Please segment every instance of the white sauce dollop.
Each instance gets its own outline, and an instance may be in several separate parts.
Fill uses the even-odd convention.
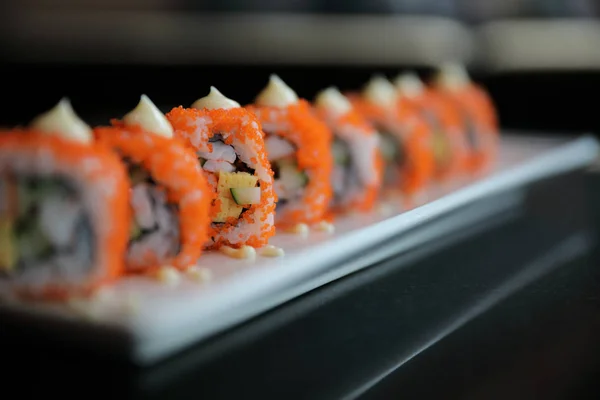
[[[211,86],[210,91],[208,95],[197,100],[193,103],[191,107],[197,109],[226,109],[239,108],[241,107],[239,103],[233,100],[226,97],[217,89],[213,86]]]
[[[220,252],[232,258],[241,259],[247,259],[252,260],[256,258],[256,251],[254,247],[244,245],[239,248],[233,248],[229,246],[223,246],[219,248]]]
[[[299,235],[304,237],[308,236],[310,230],[308,225],[304,223],[299,223],[295,225],[286,229],[286,232],[289,233]]]
[[[398,94],[396,89],[392,83],[382,75],[374,75],[366,85],[362,93],[366,100],[370,102],[386,108],[394,107],[398,98]]]
[[[33,120],[30,125],[33,128],[42,132],[59,136],[66,139],[84,143],[91,143],[93,140],[92,129],[75,114],[70,102],[67,98],[62,98],[54,108],[40,115]]]
[[[324,109],[328,111],[332,112],[337,115],[342,115],[348,112],[353,108],[349,100],[335,87],[330,87],[319,92],[315,99],[315,103],[316,107]]]
[[[173,128],[172,126],[165,116],[145,94],[142,94],[138,105],[130,112],[123,117],[124,123],[129,126],[139,126],[146,131],[161,136],[172,138],[173,136]]]
[[[272,74],[267,85],[259,94],[255,99],[255,103],[260,106],[282,107],[282,108],[292,104],[296,104],[299,99],[296,93],[276,75]]]
[[[402,96],[411,97],[416,97],[422,94],[424,90],[424,85],[422,81],[415,73],[410,72],[398,75],[394,81],[394,85]]]
[[[281,248],[273,245],[266,245],[265,247],[261,249],[260,255],[266,257],[282,257],[285,255],[285,251]]]
[[[446,63],[441,65],[439,69],[435,80],[436,84],[442,87],[453,90],[459,89],[465,86],[470,83],[470,78],[468,73],[466,69],[463,65],[456,63]]]
[[[210,269],[204,267],[194,266],[189,267],[186,271],[187,276],[194,281],[198,283],[204,283],[209,282],[212,278],[212,273]]]
[[[172,266],[163,266],[159,268],[156,272],[155,278],[160,282],[166,285],[171,285],[169,286],[177,285],[181,280],[181,276],[178,270]]]
[[[320,222],[316,224],[315,229],[318,231],[320,231],[328,233],[333,233],[335,230],[335,226],[332,224],[326,221],[320,221]]]

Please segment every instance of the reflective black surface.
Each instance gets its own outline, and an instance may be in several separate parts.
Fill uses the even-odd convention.
[[[12,366],[4,371],[6,391],[17,386],[24,395],[80,395],[83,384],[96,395],[151,399],[210,398],[338,399],[343,398],[387,399],[392,398],[467,398],[472,399],[521,398],[569,399],[600,394],[595,383],[600,359],[599,275],[594,245],[598,214],[594,212],[600,193],[597,177],[578,172],[529,186],[523,213],[500,215],[459,235],[392,258],[373,267],[323,287],[145,371],[108,358],[95,358],[70,350],[68,335],[61,347],[35,340],[35,332],[19,332],[4,326],[0,331],[3,366]],[[23,385],[15,379],[24,376],[33,377],[34,385]]]

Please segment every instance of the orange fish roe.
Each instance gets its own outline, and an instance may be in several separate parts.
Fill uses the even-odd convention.
[[[499,134],[499,129],[500,131],[498,114],[494,102],[486,90],[480,86],[473,83],[467,87],[465,91],[470,101],[478,108],[484,122],[489,130],[495,134]]]
[[[361,184],[360,190],[354,191],[347,196],[338,204],[332,204],[331,211],[335,214],[353,211],[367,212],[372,209],[380,194],[383,181],[384,163],[378,142],[377,131],[354,109],[340,115],[319,108],[316,113],[327,123],[334,135],[337,135],[340,139],[353,144],[351,148],[361,149],[362,154],[357,155],[367,162],[359,163],[357,167],[364,174]],[[331,218],[324,218],[329,221]]]
[[[159,186],[165,188],[168,202],[178,206],[180,237],[180,252],[170,259],[160,259],[150,247],[141,260],[130,260],[127,269],[131,272],[146,272],[151,271],[163,265],[170,265],[179,269],[183,269],[196,262],[201,254],[203,245],[207,239],[209,221],[208,212],[211,196],[210,191],[194,154],[179,141],[146,132],[139,127],[126,127],[118,121],[113,121],[113,126],[95,128],[94,133],[98,141],[111,147],[123,156],[144,168]]]
[[[495,159],[498,146],[498,131],[497,118],[491,101],[482,89],[474,84],[469,84],[463,88],[454,90],[441,88],[434,89],[446,100],[448,107],[454,107],[460,115],[463,120],[463,124],[466,133],[470,127],[477,145],[470,144],[468,154],[466,161],[466,167],[469,172],[475,174],[481,173],[487,170],[492,164]]]
[[[400,189],[402,193],[410,197],[423,190],[433,177],[435,165],[431,145],[431,133],[428,126],[418,111],[406,104],[394,108],[390,110],[367,101],[358,94],[350,92],[347,96],[355,108],[364,118],[377,127],[381,127],[393,135],[400,141],[403,155],[403,163],[398,167],[399,182],[395,183]]]
[[[436,91],[427,88],[420,95],[409,97],[402,97],[398,102],[404,102],[409,104],[417,110],[424,118],[429,126],[431,131],[443,136],[443,139],[448,147],[449,152],[448,157],[443,164],[436,163],[434,174],[436,180],[443,182],[461,175],[466,164],[466,160],[468,155],[468,149],[462,120],[460,114],[452,105],[448,105],[444,98]]]
[[[207,245],[208,248],[215,249],[225,245],[238,248],[244,245],[259,247],[266,245],[275,232],[274,219],[276,195],[273,189],[273,173],[265,149],[263,135],[259,120],[252,114],[243,108],[219,109],[186,109],[180,106],[170,111],[166,116],[173,126],[176,136],[180,138],[196,152],[212,152],[212,145],[208,140],[217,134],[222,135],[224,142],[232,146],[241,160],[254,170],[254,175],[258,178],[261,194],[260,204],[254,204],[241,213],[239,218],[230,217],[224,223],[212,223],[209,234],[211,239]],[[213,199],[210,215],[212,221],[221,209],[221,201],[216,197],[218,178],[216,173],[205,171],[213,191]]]
[[[31,299],[41,299],[61,301],[67,300],[71,296],[87,296],[100,286],[113,282],[124,273],[123,256],[126,250],[129,228],[128,222],[130,217],[129,207],[128,182],[125,169],[116,155],[104,146],[95,144],[90,145],[72,141],[33,130],[14,130],[7,132],[0,132],[0,170],[42,177],[58,177],[74,184],[79,191],[85,211],[90,218],[94,232],[94,247],[95,261],[88,275],[79,282],[69,281],[58,275],[46,278],[42,285],[29,283],[26,278],[20,280],[18,272],[9,278],[10,285],[15,288],[18,295]]]
[[[280,136],[293,144],[296,148],[294,155],[298,167],[306,173],[308,180],[300,199],[292,201],[276,211],[276,225],[287,228],[300,223],[310,224],[320,221],[327,211],[332,195],[330,179],[333,163],[330,147],[332,140],[332,135],[326,124],[317,118],[311,106],[306,100],[300,99],[299,101],[284,108],[250,105],[245,107],[258,117],[267,135],[272,134]]]

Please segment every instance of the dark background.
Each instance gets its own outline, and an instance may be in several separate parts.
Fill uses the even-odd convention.
[[[214,85],[227,95],[243,103],[249,103],[265,83],[270,73],[276,72],[303,97],[312,98],[317,91],[332,84],[344,89],[359,88],[373,73],[382,72],[391,77],[408,68],[418,70],[426,79],[440,62],[450,58],[466,63],[476,81],[486,85],[497,105],[504,129],[541,130],[554,133],[600,130],[596,101],[600,80],[600,53],[599,3],[593,0],[557,1],[530,0],[354,1],[240,1],[89,1],[9,0],[4,2],[0,44],[3,111],[0,115],[0,125],[25,124],[38,113],[50,108],[61,96],[68,96],[79,113],[92,124],[103,123],[126,112],[135,105],[140,94],[145,93],[165,110],[176,105],[187,105],[207,93],[210,85]],[[350,18],[346,30],[330,25],[328,19]],[[251,23],[238,23],[228,16],[250,16]],[[388,25],[379,31],[378,17]],[[417,22],[406,21],[412,17],[422,18]],[[260,21],[265,17],[270,19],[268,25]]]
[[[98,66],[92,65],[28,64],[4,66],[10,79],[3,91],[3,112],[0,116],[1,125],[25,124],[38,113],[50,108],[63,96],[69,97],[77,111],[87,122],[94,124],[106,123],[109,118],[119,117],[134,107],[141,93],[145,93],[166,111],[173,106],[190,104],[207,93],[210,85],[216,86],[226,95],[243,103],[249,103],[265,84],[270,73],[278,73],[300,96],[312,98],[318,90],[332,84],[346,89],[359,88],[374,71],[387,72],[391,77],[404,67],[290,66],[172,66],[120,65]],[[600,86],[600,71],[570,71],[516,72],[492,74],[474,71],[473,76],[488,89],[497,106],[503,129],[535,130],[553,134],[589,131],[600,132],[600,119],[598,115],[597,91]],[[432,69],[426,67],[418,68],[426,77]]]

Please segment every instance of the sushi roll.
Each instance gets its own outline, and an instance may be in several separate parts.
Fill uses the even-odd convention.
[[[430,128],[418,112],[407,104],[399,106],[398,92],[392,83],[383,76],[375,75],[365,86],[360,94],[352,93],[347,95],[354,106],[377,130],[380,136],[380,147],[385,161],[384,186],[394,192],[397,188],[411,204],[420,195],[432,180],[435,166],[430,137]]]
[[[438,182],[447,182],[452,179],[460,179],[463,174],[468,150],[461,118],[455,107],[449,105],[438,92],[427,87],[421,79],[414,73],[408,72],[398,75],[394,80],[394,84],[397,89],[400,100],[400,107],[405,103],[409,106],[415,108],[424,118],[431,130],[432,150],[435,161],[434,176]]]
[[[467,167],[470,173],[478,174],[486,171],[492,164],[496,156],[498,144],[498,124],[493,105],[489,97],[481,87],[472,82],[465,68],[459,64],[447,63],[440,67],[432,83],[433,87],[451,103],[456,107],[460,114],[462,119],[469,150],[467,162]]]
[[[333,86],[322,91],[316,96],[314,104],[319,114],[328,125],[333,133],[332,151],[334,162],[331,177],[331,183],[333,190],[331,209],[335,212],[342,212],[355,210],[364,212],[372,209],[379,195],[383,178],[383,162],[379,145],[379,137],[376,130],[362,118],[360,114],[354,110],[348,99]]]
[[[112,120],[112,126],[94,128],[97,141],[111,148],[120,156],[128,171],[130,183],[130,204],[132,216],[129,226],[128,246],[125,257],[127,271],[131,273],[150,272],[160,267],[168,266],[183,270],[195,264],[207,239],[209,222],[208,217],[211,193],[193,152],[178,140],[173,139],[173,129],[165,117],[146,95],[142,95],[138,105],[120,120]]]
[[[248,110],[256,115],[263,127],[268,158],[274,172],[274,186],[278,199],[277,203],[276,224],[287,229],[303,224],[310,224],[322,222],[328,210],[332,194],[330,179],[333,163],[330,147],[332,141],[331,132],[325,123],[318,118],[312,107],[306,100],[302,99],[276,75],[271,75],[268,84],[256,98],[253,105],[247,106]]]
[[[13,293],[37,300],[65,300],[73,296],[86,296],[102,285],[113,281],[124,273],[123,257],[127,244],[129,210],[126,172],[118,157],[105,147],[94,143],[91,129],[76,115],[67,99],[63,99],[52,109],[33,120],[29,127],[0,132],[0,285],[6,293]]]
[[[226,97],[212,86],[209,94],[193,103],[191,108],[176,107],[166,115],[174,129],[175,135],[186,143],[194,152],[197,164],[203,169],[212,190],[212,202],[210,212],[210,222],[209,239],[206,246],[214,249],[226,246],[238,248],[242,246],[263,247],[274,233],[275,194],[273,188],[273,174],[266,154],[261,127],[257,118],[234,101]]]

